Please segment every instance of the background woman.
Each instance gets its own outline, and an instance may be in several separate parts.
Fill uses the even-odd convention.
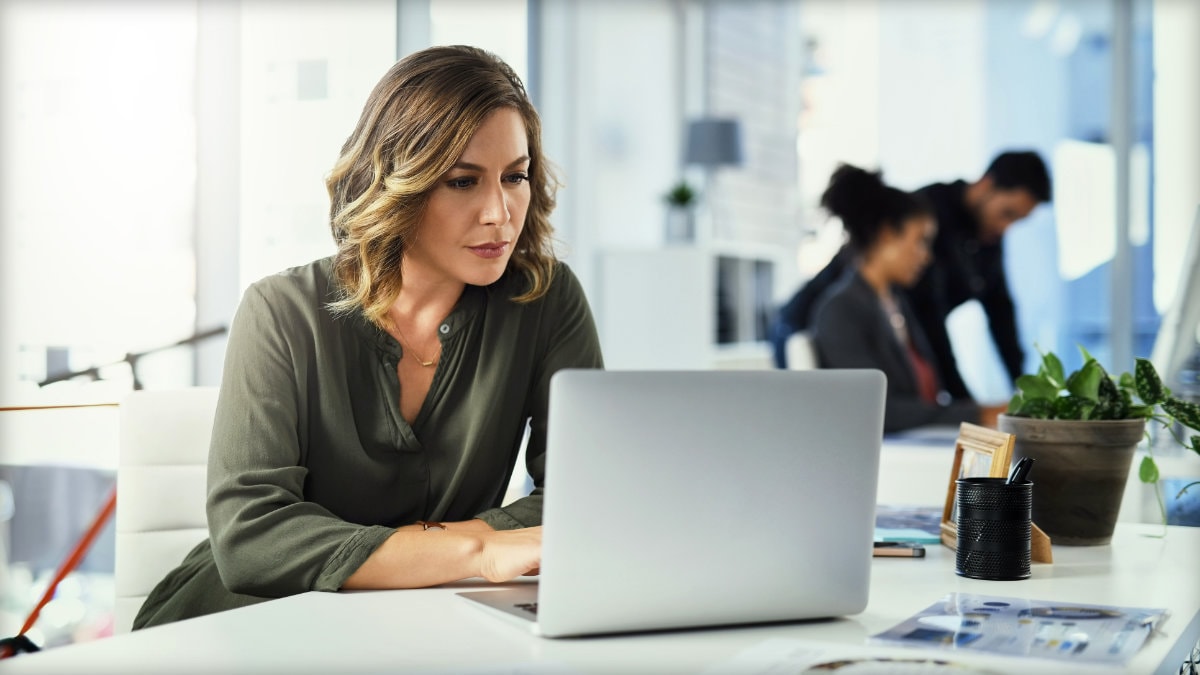
[[[953,400],[942,390],[935,358],[901,290],[914,284],[931,259],[930,248],[937,226],[930,207],[916,195],[885,185],[880,175],[846,164],[836,169],[820,202],[825,209],[842,220],[854,258],[849,270],[824,296],[817,307],[813,335],[820,366],[831,368],[874,368],[884,371],[888,381],[884,431],[896,431],[922,425],[959,423],[963,421],[992,425],[1003,406],[982,408],[970,399]]]
[[[207,504],[210,536],[154,589],[134,623],[140,628],[311,590],[423,587],[476,576],[499,583],[539,568],[548,381],[562,367],[602,367],[598,336],[578,279],[552,254],[550,217],[557,185],[542,154],[539,119],[519,79],[507,65],[486,51],[465,47],[437,47],[414,54],[397,63],[376,86],[328,179],[336,255],[262,279],[246,291],[231,328],[210,453]],[[535,488],[530,496],[501,505],[528,422],[530,430],[525,462]]]

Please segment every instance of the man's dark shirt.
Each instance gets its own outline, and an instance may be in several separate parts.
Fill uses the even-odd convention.
[[[965,180],[947,184],[933,184],[918,190],[933,206],[938,225],[937,235],[933,244],[933,260],[915,286],[907,291],[913,309],[934,351],[943,388],[955,398],[971,398],[958,370],[945,323],[946,316],[958,306],[972,299],[978,300],[986,313],[992,337],[1010,378],[1014,381],[1023,371],[1024,354],[1018,339],[1014,305],[1010,296],[1004,270],[1002,242],[987,245],[978,239],[978,223],[964,204]],[[851,263],[854,255],[844,247],[831,262],[798,291],[781,310],[779,335],[809,328],[817,301]]]

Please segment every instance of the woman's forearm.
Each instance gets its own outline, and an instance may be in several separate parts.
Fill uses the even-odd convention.
[[[400,528],[385,541],[341,587],[346,590],[422,588],[473,577],[482,577],[494,582],[506,581],[537,569],[540,562],[541,527],[494,532],[484,521],[477,519],[446,524],[446,529],[425,530],[416,524]]]
[[[379,546],[341,587],[347,590],[415,588],[433,586],[479,575],[479,559],[483,544],[478,532],[459,530],[423,530],[419,527],[406,527],[398,530]]]

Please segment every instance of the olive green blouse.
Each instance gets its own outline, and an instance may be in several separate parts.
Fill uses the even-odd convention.
[[[540,525],[545,457],[545,431],[550,377],[561,368],[602,368],[602,357],[593,318],[579,281],[564,263],[558,263],[548,293],[536,301],[520,305],[510,300],[529,288],[524,276],[511,270],[489,287],[468,286],[438,330],[443,349],[429,392],[415,420],[407,421],[399,413],[398,342],[358,314],[336,316],[326,306],[338,297],[331,257],[260,280],[247,290],[231,326],[209,457],[207,510],[210,538],[198,546],[152,590],[134,623],[136,629],[311,590],[335,591],[397,527],[420,520],[456,521],[479,517],[498,530]],[[525,462],[535,488],[529,496],[501,506],[528,422],[530,430]]]

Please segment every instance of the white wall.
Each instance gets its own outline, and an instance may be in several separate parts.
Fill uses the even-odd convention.
[[[907,0],[903,2],[881,2],[879,8],[879,68],[878,121],[879,157],[888,182],[911,189],[937,181],[977,176],[988,161],[984,139],[987,116],[984,106],[986,82],[984,0]]]
[[[680,73],[676,4],[668,0],[593,2],[582,0],[546,0],[541,25],[541,70],[539,103],[546,153],[560,168],[564,184],[553,219],[565,258],[577,273],[590,295],[597,289],[595,253],[607,247],[653,247],[662,243],[665,218],[662,196],[678,177],[681,134],[677,83]]]
[[[371,89],[395,61],[396,26],[393,0],[358,0],[335,5],[322,3],[282,3],[271,0],[241,0],[240,160],[241,164],[240,209],[240,276],[243,287],[263,276],[331,254],[335,248],[328,224],[328,198],[324,181],[355,124]]]

